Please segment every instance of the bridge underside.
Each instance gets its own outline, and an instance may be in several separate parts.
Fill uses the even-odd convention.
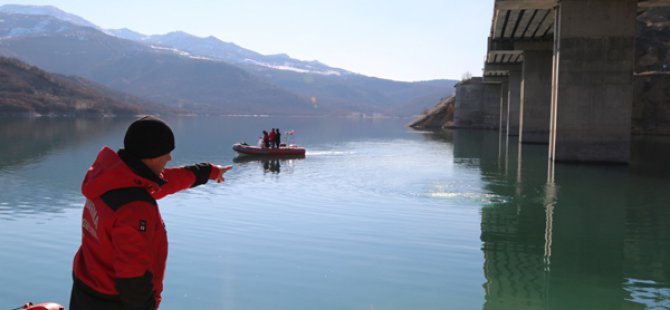
[[[630,155],[631,113],[633,98],[633,75],[635,54],[636,16],[643,10],[657,6],[670,6],[670,0],[496,0],[482,83],[497,83],[501,85],[500,97],[480,100],[493,100],[497,105],[481,103],[477,106],[497,111],[501,129],[511,136],[518,136],[521,143],[548,143],[550,158],[557,161],[628,163]]]

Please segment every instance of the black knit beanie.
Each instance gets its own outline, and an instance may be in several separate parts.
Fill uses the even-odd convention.
[[[150,116],[146,116],[133,122],[127,129],[124,140],[124,147],[127,152],[141,159],[158,157],[166,154],[172,151],[175,147],[173,132],[165,122],[158,118]]]

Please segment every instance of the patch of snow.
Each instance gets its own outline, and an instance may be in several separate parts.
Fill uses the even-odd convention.
[[[170,48],[162,46],[154,45],[150,45],[151,48],[158,50],[171,52],[177,54],[181,56],[189,57],[193,57],[192,56],[190,53],[174,48]]]
[[[304,69],[295,67],[285,62],[283,65],[274,65],[261,62],[251,59],[243,59],[243,62],[251,63],[260,66],[279,70],[290,71],[300,73],[309,73],[323,75],[328,75],[326,76],[332,75],[341,76],[340,72],[333,70],[327,70],[323,71],[315,70]]]
[[[179,49],[155,45],[150,45],[150,47],[157,50],[171,52],[180,56],[186,57],[192,59],[202,60],[213,61],[220,61],[216,59],[203,56],[195,56],[191,54],[190,53]]]
[[[202,56],[197,56],[189,55],[188,57],[192,59],[202,60],[213,61],[220,61],[216,59],[215,59]]]

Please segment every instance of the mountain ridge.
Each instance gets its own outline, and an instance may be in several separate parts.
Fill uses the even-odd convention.
[[[0,12],[28,15],[43,15],[50,16],[81,26],[95,28],[100,30],[101,28],[94,24],[78,16],[61,10],[54,6],[48,5],[41,6],[27,5],[8,4],[0,6]]]
[[[249,74],[240,68],[224,62],[193,58],[169,49],[157,49],[128,40],[110,36],[98,30],[36,15],[16,15],[0,13],[0,18],[6,21],[0,24],[0,54],[18,58],[48,71],[80,76],[102,84],[108,87],[146,99],[199,113],[256,113],[260,111],[271,113],[310,113],[311,109],[298,107],[308,105],[306,100],[276,87]],[[7,36],[16,22],[25,25],[41,25],[42,35]],[[284,102],[284,107],[277,107]]]
[[[339,74],[355,74],[346,70],[330,67],[316,60],[308,61],[293,59],[289,55],[284,53],[265,55],[242,47],[234,43],[224,41],[214,36],[200,37],[181,31],[174,31],[160,35],[147,35],[136,32],[126,28],[126,30],[117,30],[111,29],[106,31],[122,38],[153,44],[175,47],[181,50],[198,55],[205,56],[231,63],[245,63],[251,61],[253,62],[264,63],[266,67],[274,67],[285,66],[314,73],[329,71],[336,72]],[[314,67],[318,68],[315,72]]]
[[[183,108],[193,109],[197,113],[248,113],[257,114],[294,113],[308,115],[318,114],[379,113],[391,115],[413,115],[453,92],[454,80],[436,80],[416,82],[401,82],[370,77],[328,66],[316,60],[304,61],[294,59],[285,54],[264,55],[211,36],[201,38],[178,30],[164,35],[145,35],[126,28],[102,31],[98,28],[87,28],[66,22],[60,23],[40,17],[13,14],[14,23],[20,23],[24,29],[41,25],[40,32],[9,33],[0,26],[0,54],[16,57],[51,71],[82,76],[112,88],[145,98]],[[193,68],[205,68],[204,62],[221,70],[203,71],[214,76],[203,76]],[[198,87],[193,81],[210,84],[209,88]],[[209,83],[210,79],[218,79],[219,83]],[[249,74],[238,73],[237,68]],[[166,68],[166,64],[179,66]],[[140,67],[145,70],[130,70]],[[1,13],[5,6],[0,6]]]

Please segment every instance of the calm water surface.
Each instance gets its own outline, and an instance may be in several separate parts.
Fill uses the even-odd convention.
[[[610,309],[670,309],[670,165],[670,139],[635,137],[631,166],[555,165],[553,180],[548,175],[546,146],[524,145],[520,151],[515,140],[502,139],[496,132],[472,131],[417,132],[404,127],[408,120],[201,117],[169,119],[177,139],[172,165],[206,161],[235,165],[224,184],[208,184],[160,200],[170,242],[162,309]],[[129,119],[79,120],[69,119],[1,120],[0,129],[0,309],[12,309],[27,301],[68,303],[71,280],[71,260],[80,242],[80,219],[83,200],[79,192],[81,179],[103,144],[118,149]],[[296,142],[307,147],[307,157],[300,159],[245,160],[237,158],[230,146],[237,141],[256,142],[261,130],[273,127],[296,130]]]

